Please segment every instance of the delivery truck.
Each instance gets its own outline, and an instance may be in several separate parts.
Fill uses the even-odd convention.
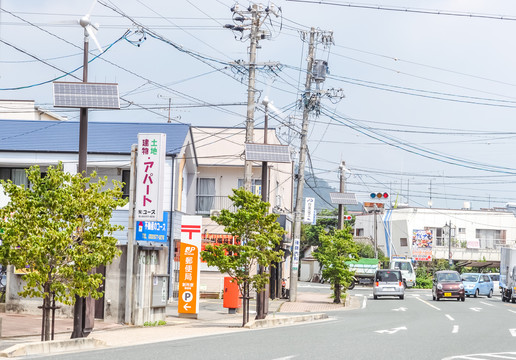
[[[502,301],[516,303],[516,248],[501,248],[500,267],[500,274],[499,285],[501,290],[502,296]]]

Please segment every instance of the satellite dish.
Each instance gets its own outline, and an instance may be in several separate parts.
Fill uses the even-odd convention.
[[[85,32],[85,40],[86,42],[88,36],[92,38],[96,45],[98,49],[102,54],[103,50],[98,41],[95,35],[96,31],[98,31],[99,27],[99,24],[96,24],[92,23],[90,19],[91,13],[93,9],[97,2],[97,0],[94,0],[87,14],[82,17],[78,20],[79,25],[80,25],[84,28]]]

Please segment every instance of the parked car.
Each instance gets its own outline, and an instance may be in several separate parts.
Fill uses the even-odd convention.
[[[467,297],[472,296],[477,297],[480,295],[487,295],[488,298],[491,298],[493,294],[493,282],[488,274],[472,273],[463,273],[461,276],[464,287],[464,290]]]
[[[403,279],[402,274],[400,270],[384,269],[376,270],[374,277],[373,290],[373,298],[376,299],[381,296],[396,296],[403,300],[404,299],[405,287],[403,283]]]
[[[493,292],[497,292],[497,291],[501,292],[501,289],[499,284],[500,278],[500,274],[498,273],[488,273],[489,276],[493,282]]]
[[[458,300],[465,301],[465,295],[464,286],[461,279],[460,274],[456,271],[446,270],[443,270],[435,272],[433,280],[432,293],[433,300],[436,301],[440,300],[442,298],[455,298]]]

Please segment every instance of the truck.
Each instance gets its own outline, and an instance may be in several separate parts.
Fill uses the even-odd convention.
[[[501,291],[502,301],[516,303],[516,248],[511,248],[501,247],[500,268],[500,275],[499,284]]]
[[[403,279],[404,286],[410,288],[414,287],[416,284],[416,275],[414,267],[411,259],[405,258],[393,258],[390,262],[389,268],[392,269],[401,270]]]
[[[359,260],[353,261],[347,261],[348,269],[355,272],[354,277],[354,281],[347,288],[351,290],[358,284],[372,284],[376,270],[379,269],[379,263],[378,259],[364,258],[360,258]]]

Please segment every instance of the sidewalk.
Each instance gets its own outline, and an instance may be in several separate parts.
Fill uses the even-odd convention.
[[[245,331],[255,328],[291,324],[296,322],[317,320],[327,318],[326,311],[340,311],[356,309],[360,307],[360,301],[357,297],[349,296],[346,306],[339,304],[333,304],[329,294],[303,292],[298,294],[296,303],[283,299],[269,300],[269,311],[265,320],[254,320],[255,314],[255,303],[251,300],[250,309],[250,321],[244,329],[242,325],[242,313],[229,314],[227,309],[223,308],[223,303],[221,299],[201,299],[198,319],[179,318],[177,311],[177,302],[167,305],[166,325],[151,327],[130,326],[96,319],[94,331],[85,339],[79,340],[69,340],[72,331],[73,319],[55,319],[55,341],[41,343],[41,316],[4,313],[0,314],[2,322],[0,345],[0,357],[18,356],[41,353],[53,353],[58,349],[62,351],[71,351],[92,348],[125,346],[129,344],[134,345],[232,332]]]

